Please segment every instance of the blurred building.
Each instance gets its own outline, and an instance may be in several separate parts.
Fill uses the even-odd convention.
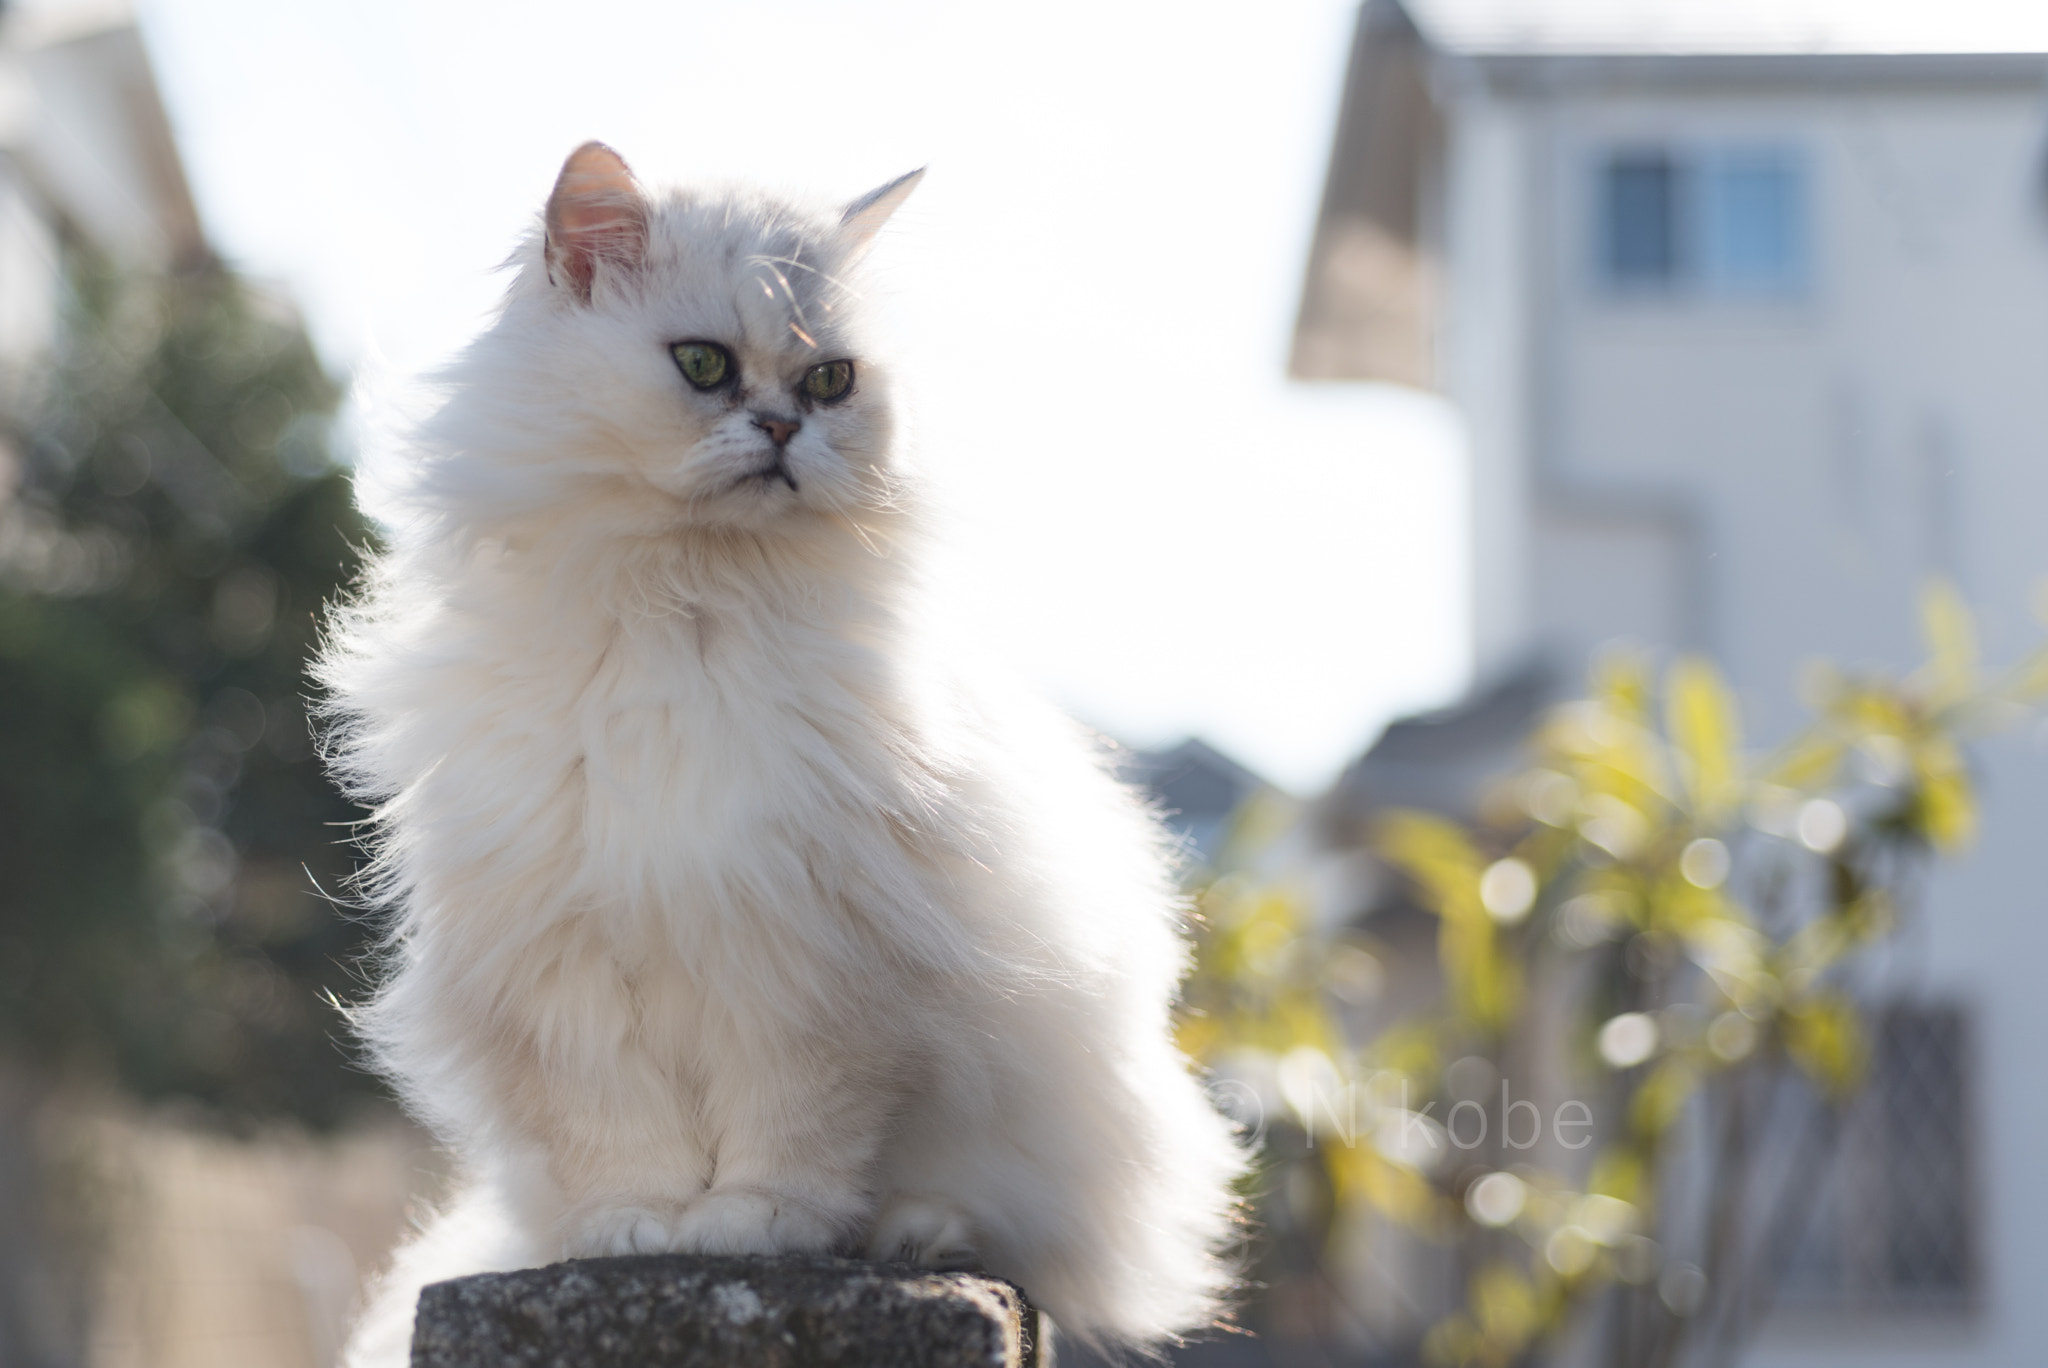
[[[82,247],[139,270],[166,270],[207,257],[207,248],[139,35],[130,21],[65,13],[22,13],[12,7],[0,12],[0,430],[12,425],[39,356],[55,337],[61,310],[66,247]],[[89,1307],[70,1255],[76,1233],[53,1229],[41,1189],[48,1156],[38,1156],[39,1088],[0,1057],[0,1364],[66,1364],[83,1357]],[[0,474],[0,499],[14,482]],[[12,463],[0,436],[0,462]]]
[[[0,1051],[0,1368],[51,1368],[189,1365],[321,1368],[332,1361],[359,1279],[400,1232],[408,1195],[439,1167],[420,1136],[385,1118],[332,1140],[314,1140],[286,1126],[255,1141],[233,1139],[50,1077]],[[47,350],[60,337],[73,258],[88,254],[125,275],[162,275],[207,267],[212,260],[144,44],[125,6],[88,3],[0,8],[0,503],[12,493],[10,434],[18,432]],[[11,552],[16,522],[0,516],[0,554]]]
[[[1728,671],[1765,742],[1801,717],[1793,681],[1811,657],[1902,671],[1919,659],[1916,595],[1931,577],[1952,580],[1978,611],[1987,658],[2009,661],[2040,639],[2031,602],[2048,559],[2048,5],[1875,6],[1816,0],[1369,0],[1362,12],[1294,341],[1292,372],[1304,379],[1388,380],[1441,390],[1463,409],[1471,445],[1475,653],[1483,684],[1473,703],[1395,728],[1344,777],[1335,805],[1467,806],[1480,778],[1506,767],[1551,678],[1571,689],[1593,648],[1611,639],[1711,654]],[[1977,853],[1936,877],[1927,919],[1891,965],[1875,1078],[1885,1122],[1846,1152],[1835,1197],[1751,1363],[2035,1364],[2048,1340],[2048,1306],[2031,1289],[2048,1275],[2048,1173],[2035,1157],[2048,1109],[2035,1052],[2048,1035],[2048,890],[2039,853],[2048,832],[2048,767],[2040,737],[1984,745],[1977,758],[1988,811]]]
[[[54,336],[64,245],[85,247],[131,269],[170,270],[202,263],[211,257],[145,51],[133,21],[111,16],[105,6],[0,12],[0,366],[17,375]]]
[[[1191,737],[1165,749],[1123,751],[1117,769],[1120,778],[1141,788],[1149,796],[1192,865],[1213,864],[1226,838],[1231,818],[1252,795],[1269,786],[1259,776],[1201,739]]]

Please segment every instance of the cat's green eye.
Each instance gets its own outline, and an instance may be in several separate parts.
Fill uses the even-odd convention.
[[[803,393],[812,400],[820,402],[831,402],[842,398],[851,388],[854,370],[852,361],[838,360],[814,366],[806,372],[802,382]]]
[[[685,379],[696,389],[708,391],[722,386],[733,376],[734,368],[731,353],[716,343],[692,341],[674,344],[670,350]]]

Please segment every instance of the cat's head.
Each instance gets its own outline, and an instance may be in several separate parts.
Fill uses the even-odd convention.
[[[702,525],[765,529],[808,517],[872,507],[889,499],[891,418],[885,369],[868,353],[850,273],[884,223],[923,174],[909,173],[834,212],[816,213],[755,195],[682,191],[650,196],[612,149],[592,141],[570,154],[545,208],[543,234],[528,246],[505,316],[472,364],[488,365],[499,418],[520,430],[503,434],[563,480],[646,501],[649,515]]]

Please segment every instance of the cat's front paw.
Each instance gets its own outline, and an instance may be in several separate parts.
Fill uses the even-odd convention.
[[[979,1267],[979,1258],[968,1213],[949,1199],[926,1195],[906,1195],[895,1198],[877,1219],[868,1246],[868,1257],[880,1261],[901,1262],[939,1269],[962,1269]]]
[[[564,1252],[570,1257],[596,1257],[673,1252],[684,1247],[677,1244],[673,1232],[674,1219],[644,1206],[598,1207],[571,1220],[564,1239]]]
[[[838,1225],[813,1204],[766,1189],[736,1188],[710,1191],[689,1205],[674,1223],[673,1251],[707,1254],[759,1254],[827,1252],[837,1243]]]

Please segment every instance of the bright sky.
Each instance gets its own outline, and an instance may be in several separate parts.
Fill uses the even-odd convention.
[[[1395,713],[1450,698],[1468,668],[1461,454],[1455,422],[1437,401],[1388,388],[1288,384],[1284,352],[1333,123],[1353,9],[1351,0],[1261,4],[1047,0],[1015,6],[915,0],[606,4],[388,0],[316,6],[261,0],[141,0],[140,16],[212,240],[239,267],[287,285],[333,364],[377,385],[435,365],[474,332],[503,284],[492,271],[538,208],[566,151],[593,135],[616,146],[646,179],[740,178],[844,200],[919,164],[932,169],[878,253],[925,466],[953,517],[951,578],[971,589],[1003,650],[1058,701],[1092,724],[1141,745],[1198,733],[1296,792],[1315,791]]]

